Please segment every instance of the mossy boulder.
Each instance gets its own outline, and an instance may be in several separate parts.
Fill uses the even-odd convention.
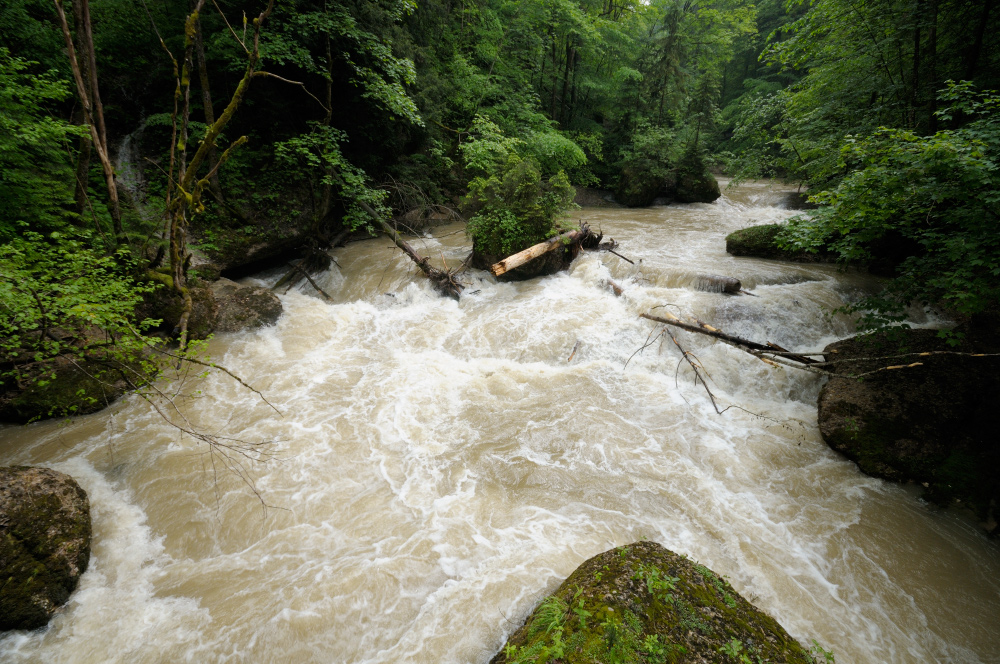
[[[681,203],[711,203],[721,196],[720,187],[715,177],[699,163],[697,167],[683,169],[677,174],[673,191],[669,192],[674,200]]]
[[[784,249],[778,246],[776,239],[783,228],[782,224],[768,224],[748,227],[729,234],[726,238],[726,251],[733,256],[742,256],[799,262],[831,262],[835,258],[828,252],[823,251],[816,253],[801,251],[792,251]]]
[[[628,163],[623,167],[615,191],[616,200],[627,207],[646,207],[653,204],[659,198],[665,198],[681,203],[713,202],[722,195],[717,181],[700,159],[689,159],[682,162],[679,166],[673,167],[665,163],[645,159]]]
[[[829,446],[857,463],[863,473],[890,480],[919,482],[927,488],[925,498],[940,504],[950,504],[957,500],[969,505],[995,531],[995,509],[1000,500],[1000,447],[996,443],[995,413],[1000,412],[1000,359],[950,354],[950,351],[985,352],[991,350],[967,339],[958,347],[949,346],[934,330],[899,330],[838,341],[825,349],[827,359],[837,373],[857,374],[920,363],[916,366],[877,371],[860,379],[832,377],[820,393],[818,408],[819,431]],[[919,355],[941,351],[946,354]]]
[[[619,180],[615,189],[615,197],[618,202],[628,207],[646,207],[652,204],[655,199],[664,194],[665,180],[660,168],[654,162],[638,161],[626,165],[622,170]]]
[[[58,608],[66,602],[89,563],[91,540],[91,525],[89,501],[85,492],[70,476],[50,469],[26,467],[0,467],[0,630],[35,629],[46,625]]]
[[[810,655],[772,618],[759,610],[737,593],[724,578],[709,569],[654,542],[639,542],[602,553],[584,562],[550,597],[546,597],[492,660],[490,664],[522,664],[541,662],[580,664],[620,662],[637,663],[732,663],[755,662],[813,664]]]
[[[280,316],[283,310],[281,302],[270,290],[260,287],[244,286],[227,279],[221,279],[212,284],[211,290],[218,304],[218,309],[214,328],[216,332],[224,333],[235,332],[247,329],[251,330],[274,324]]]
[[[25,423],[44,418],[88,414],[105,408],[124,394],[130,388],[124,374],[137,375],[119,361],[98,361],[58,358],[45,365],[45,372],[36,371],[27,376],[20,387],[14,384],[0,386],[0,422]]]
[[[156,319],[161,321],[159,330],[170,337],[177,333],[183,311],[183,298],[171,288],[161,287],[148,294],[137,309],[137,319]],[[187,284],[192,300],[192,309],[188,321],[188,338],[194,340],[205,339],[215,328],[218,311],[218,305],[210,288],[201,280],[193,279]]]

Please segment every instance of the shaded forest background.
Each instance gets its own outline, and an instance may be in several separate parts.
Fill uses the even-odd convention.
[[[509,254],[556,232],[575,185],[604,188],[635,205],[649,204],[668,179],[715,170],[738,178],[777,177],[804,185],[820,208],[789,223],[780,240],[790,247],[832,251],[845,263],[863,263],[893,247],[892,277],[883,293],[854,305],[871,327],[900,321],[911,302],[942,306],[960,316],[991,310],[1000,298],[1000,201],[998,193],[1000,14],[988,0],[697,0],[357,1],[314,0],[174,2],[165,0],[8,0],[0,11],[0,374],[5,389],[47,382],[56,361],[95,361],[109,371],[128,366],[135,383],[162,370],[145,350],[172,338],[187,352],[186,325],[167,325],[150,301],[167,291],[190,313],[189,284],[223,275],[239,277],[290,251],[313,257],[379,217],[460,208],[475,244]],[[57,405],[73,413],[84,393]]]

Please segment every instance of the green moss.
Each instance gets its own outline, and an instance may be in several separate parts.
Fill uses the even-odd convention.
[[[69,477],[44,469],[16,467],[0,469],[0,504],[3,508],[5,519],[0,540],[0,629],[32,629],[45,625],[55,608],[64,603],[75,588],[80,574],[86,569],[89,559],[91,528],[86,494]]]
[[[553,595],[545,599],[493,660],[493,664],[524,664],[542,662],[625,664],[641,663],[660,664],[691,661],[744,662],[740,655],[725,655],[725,649],[748,656],[751,663],[812,662],[807,653],[771,618],[762,613],[737,594],[726,581],[714,573],[651,542],[642,542],[603,553],[582,564]]]
[[[748,227],[734,232],[726,236],[726,251],[731,255],[801,262],[824,262],[832,260],[831,256],[825,252],[813,253],[802,251],[789,251],[778,246],[776,239],[783,228],[782,224],[768,224]]]
[[[37,381],[30,381],[25,389],[11,393],[7,399],[0,399],[0,420],[16,422],[28,422],[43,418],[85,414],[101,410],[124,393],[126,386],[117,370],[98,362],[80,361],[73,364],[67,362],[57,365],[50,374]]]

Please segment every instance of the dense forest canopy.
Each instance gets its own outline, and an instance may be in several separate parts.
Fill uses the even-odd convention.
[[[559,230],[560,214],[572,201],[571,185],[610,188],[623,200],[647,205],[667,178],[705,178],[709,168],[740,178],[770,176],[804,184],[821,208],[792,222],[783,237],[790,246],[833,249],[845,261],[866,261],[890,244],[899,253],[887,291],[856,306],[875,325],[898,319],[913,300],[969,315],[995,306],[1000,293],[997,174],[1000,14],[988,0],[530,0],[343,1],[339,0],[7,0],[0,11],[0,374],[6,387],[46,380],[51,363],[61,358],[100,359],[108,366],[127,365],[148,378],[157,364],[139,360],[158,326],[136,307],[155,290],[174,292],[189,313],[193,251],[223,263],[253,240],[291,239],[297,248],[322,250],[343,233],[424,204],[462,208],[474,243],[497,253],[514,252]],[[186,326],[158,333],[186,344]]]

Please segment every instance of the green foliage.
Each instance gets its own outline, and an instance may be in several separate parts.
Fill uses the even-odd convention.
[[[5,313],[0,318],[0,385],[44,386],[54,377],[55,361],[62,360],[78,362],[99,358],[104,368],[130,366],[134,383],[141,383],[158,370],[142,361],[143,352],[153,342],[142,333],[156,321],[133,324],[134,310],[144,294],[154,290],[154,285],[132,282],[120,269],[129,262],[126,254],[110,257],[96,253],[79,241],[54,233],[48,239],[29,231],[24,236],[0,246],[0,309]],[[90,394],[80,394],[78,399],[53,405],[51,414],[72,412],[84,401],[95,398]]]
[[[466,203],[474,213],[469,222],[467,229],[477,251],[498,256],[507,256],[546,239],[556,232],[559,218],[571,206],[575,191],[562,170],[543,181],[540,165],[531,157],[520,157],[516,150],[523,142],[505,136],[495,123],[478,116],[474,125],[477,129],[477,137],[461,146],[467,171],[477,175],[469,182]]]
[[[343,220],[345,226],[351,230],[370,225],[372,219],[362,207],[362,201],[387,219],[391,212],[385,207],[387,192],[370,186],[365,172],[347,161],[339,146],[348,139],[344,132],[320,123],[312,123],[310,132],[279,143],[275,147],[275,156],[278,162],[303,172],[318,185],[330,186],[336,191],[346,210]]]
[[[569,172],[579,172],[587,163],[587,157],[583,150],[571,139],[554,130],[533,131],[524,139],[520,153],[524,156],[532,158],[538,163],[543,176],[550,177],[561,171]],[[589,176],[586,183],[577,179],[572,180],[578,184],[587,184],[593,181],[593,176]]]
[[[406,91],[406,86],[414,85],[416,74],[413,62],[395,55],[389,42],[378,33],[413,11],[413,4],[408,2],[370,3],[374,6],[352,12],[348,3],[316,3],[305,0],[299,0],[279,7],[274,20],[275,28],[266,33],[262,49],[263,60],[281,65],[293,65],[307,73],[330,79],[334,62],[328,61],[325,52],[318,47],[327,37],[337,44],[331,53],[348,72],[350,85],[361,90],[361,97],[374,103],[389,115],[390,121],[399,118],[417,126],[424,125],[415,104]]]
[[[538,167],[533,160],[512,156],[498,175],[474,178],[469,184],[468,199],[478,211],[469,221],[467,230],[477,250],[489,254],[507,256],[542,241],[559,231],[557,226],[560,216],[571,207],[575,192],[565,174],[561,171],[544,182]]]
[[[76,220],[76,214],[71,211],[73,174],[72,163],[67,157],[69,140],[86,134],[86,130],[51,115],[54,103],[66,99],[69,94],[68,84],[57,78],[55,72],[37,72],[35,63],[11,55],[6,48],[0,47],[0,242],[9,241],[27,227],[43,232],[61,229]]]
[[[488,176],[502,169],[516,154],[517,147],[523,142],[519,139],[506,136],[500,127],[487,118],[481,115],[476,115],[472,125],[473,138],[460,146],[460,150],[466,171],[475,176],[481,177]]]
[[[809,652],[817,662],[821,662],[824,664],[835,664],[835,656],[833,652],[825,649],[813,638],[811,647]]]
[[[647,591],[653,595],[665,597],[668,592],[674,590],[679,579],[678,577],[671,577],[664,574],[656,567],[648,564],[644,564],[639,566],[632,576],[633,579],[642,579],[646,585]]]
[[[910,130],[882,128],[865,139],[848,139],[840,155],[843,164],[852,171],[835,189],[821,192],[811,198],[822,205],[813,216],[793,218],[779,239],[786,247],[814,251],[827,246],[846,262],[865,262],[877,259],[886,246],[904,250],[894,278],[882,294],[853,305],[852,310],[867,312],[862,324],[873,328],[900,319],[909,303],[941,304],[965,314],[981,311],[1000,300],[1000,234],[996,233],[1000,195],[1000,99],[995,93],[973,93],[967,84],[951,84],[940,98],[950,104],[938,114],[943,121],[961,113],[971,120],[964,127],[923,137]]]

